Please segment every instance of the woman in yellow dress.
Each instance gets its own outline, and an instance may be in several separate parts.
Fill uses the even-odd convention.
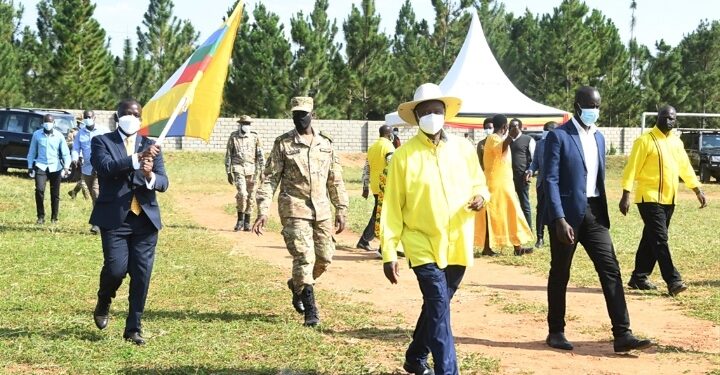
[[[516,256],[531,253],[533,249],[520,246],[533,240],[532,232],[524,216],[514,187],[511,156],[509,146],[513,139],[507,137],[508,129],[507,118],[503,115],[497,115],[493,117],[494,133],[486,138],[483,158],[487,183],[492,198],[487,204],[485,209],[478,212],[476,219],[475,246],[483,247],[483,255],[493,256],[497,254],[492,250],[512,246]]]

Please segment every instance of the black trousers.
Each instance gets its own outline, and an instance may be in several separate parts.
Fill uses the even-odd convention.
[[[374,199],[374,204],[370,219],[361,236],[360,242],[367,244],[375,238],[375,228],[376,216],[378,201],[378,195],[373,195]]]
[[[155,249],[158,237],[158,232],[156,228],[143,212],[138,216],[131,212],[129,212],[125,222],[118,228],[110,230],[101,228],[101,234],[104,262],[100,275],[98,295],[98,300],[109,303],[114,298],[126,275],[130,275],[129,298],[129,311],[126,321],[125,332],[141,332],[141,319],[144,309],[154,262]]]
[[[582,223],[575,230],[576,243],[572,245],[565,245],[559,242],[555,229],[550,227],[551,266],[548,281],[548,324],[550,333],[564,332],[566,305],[566,294],[572,260],[578,242],[582,244],[594,265],[600,281],[605,299],[607,310],[611,320],[613,336],[618,337],[628,333],[630,324],[619,266],[609,232],[608,228],[598,222],[596,217],[604,207],[599,200],[590,198]]]
[[[520,204],[522,210],[529,227],[532,227],[532,223],[531,208],[529,194],[529,183],[525,179],[525,175],[523,174],[519,175],[514,173],[513,179],[515,190],[518,196]]]
[[[44,201],[46,185],[49,180],[50,184],[51,210],[51,217],[54,221],[58,219],[60,197],[61,171],[53,172],[49,172],[46,170],[41,170],[36,167],[35,170],[35,194],[37,217],[44,219],[45,215]]]
[[[632,275],[633,278],[639,280],[645,280],[652,272],[656,262],[657,262],[664,280],[669,286],[682,280],[681,275],[675,267],[673,263],[668,242],[668,231],[675,206],[673,205],[664,205],[657,203],[639,203],[637,206],[644,223],[644,227],[642,237],[636,254],[635,263],[635,268]]]
[[[546,199],[545,195],[544,190],[540,185],[536,189],[537,196],[536,217],[536,231],[537,239],[543,239],[544,235],[545,217],[544,218],[546,207]]]

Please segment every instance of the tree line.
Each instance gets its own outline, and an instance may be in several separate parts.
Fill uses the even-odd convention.
[[[575,88],[581,85],[598,86],[603,98],[601,126],[637,126],[640,112],[653,111],[666,102],[673,105],[681,112],[720,112],[720,20],[703,21],[674,47],[659,39],[651,48],[632,39],[624,43],[615,24],[600,11],[579,0],[561,0],[551,13],[514,15],[498,0],[427,0],[421,5],[434,7],[434,24],[417,18],[413,7],[422,3],[405,0],[397,16],[393,35],[382,33],[375,0],[364,0],[352,5],[350,12],[341,22],[328,17],[329,0],[316,0],[311,12],[298,11],[291,17],[289,30],[263,2],[244,10],[243,20],[236,39],[223,104],[224,116],[244,114],[268,118],[287,117],[289,98],[300,95],[314,96],[319,118],[378,120],[412,97],[415,88],[423,82],[440,82],[451,66],[465,38],[471,19],[470,12],[477,12],[492,52],[511,81],[523,92],[536,101],[567,110],[571,108]],[[0,105],[57,108],[111,108],[121,98],[134,97],[144,104],[199,45],[199,34],[189,20],[182,20],[173,15],[173,0],[150,0],[141,25],[136,28],[137,43],[124,39],[122,56],[112,56],[106,32],[94,17],[95,5],[91,0],[41,0],[37,6],[36,30],[20,24],[24,8],[12,0],[0,0]],[[720,127],[720,120],[681,118],[682,125]],[[629,1],[628,11],[635,11],[636,1]]]

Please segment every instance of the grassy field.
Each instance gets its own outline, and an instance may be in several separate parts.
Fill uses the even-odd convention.
[[[390,373],[402,362],[402,351],[397,349],[407,344],[411,332],[403,328],[390,335],[387,330],[376,331],[378,326],[392,327],[396,325],[367,306],[353,304],[325,290],[319,291],[319,301],[334,301],[322,305],[323,324],[318,330],[301,327],[301,318],[291,309],[288,293],[282,282],[288,271],[248,258],[230,254],[234,244],[188,220],[174,198],[189,192],[218,192],[226,182],[220,154],[171,153],[165,156],[172,184],[168,193],[160,195],[165,227],[161,233],[144,323],[148,345],[137,348],[121,339],[127,304],[127,288],[124,284],[113,304],[110,326],[105,332],[95,329],[91,316],[102,262],[100,238],[88,233],[89,201],[67,199],[67,192],[72,185],[63,183],[60,222],[57,226],[36,226],[32,182],[21,173],[0,174],[0,289],[3,293],[0,303],[0,373],[163,374],[345,374]],[[498,370],[499,360],[477,355],[461,355],[461,368],[481,373],[492,373]]]

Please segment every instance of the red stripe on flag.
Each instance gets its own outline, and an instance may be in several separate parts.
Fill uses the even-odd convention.
[[[181,84],[191,82],[199,71],[205,71],[211,60],[213,56],[206,56],[203,60],[191,65],[187,66],[180,77],[177,81],[174,86],[177,86]]]

